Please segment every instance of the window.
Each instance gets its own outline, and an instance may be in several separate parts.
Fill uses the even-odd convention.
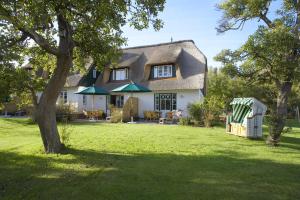
[[[83,95],[83,105],[87,105],[87,96],[85,95]]]
[[[110,98],[110,103],[116,107],[121,108],[123,107],[124,103],[124,96],[122,95],[111,95]]]
[[[97,70],[95,69],[93,69],[93,78],[96,78],[97,76]]]
[[[154,96],[155,104],[154,106],[155,110],[164,111],[169,111],[176,110],[177,108],[177,104],[176,93],[156,93]]]
[[[66,104],[67,102],[67,91],[62,91],[60,94],[60,99],[62,103]]]
[[[116,97],[116,107],[121,108],[123,107],[124,103],[124,96],[119,95],[117,96]]]
[[[154,66],[154,76],[152,77],[157,78],[162,78],[171,77],[173,76],[172,71],[173,66],[171,65],[162,65],[160,66]]]
[[[128,78],[128,68],[125,68],[121,69],[115,69],[111,72],[113,73],[112,80],[127,80]]]

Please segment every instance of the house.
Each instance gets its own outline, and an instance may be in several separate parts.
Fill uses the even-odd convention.
[[[206,93],[207,71],[207,60],[204,54],[200,51],[192,40],[182,40],[173,42],[142,46],[127,48],[122,49],[122,55],[118,62],[104,68],[104,70],[100,73],[96,71],[95,66],[90,67],[86,76],[75,74],[68,77],[66,85],[59,98],[64,103],[69,103],[74,106],[79,113],[84,109],[91,110],[91,96],[85,96],[73,94],[82,87],[94,85],[102,88],[110,92],[114,89],[132,81],[146,87],[152,91],[148,93],[134,93],[133,96],[138,98],[138,112],[139,117],[143,118],[143,112],[157,110],[164,114],[169,111],[176,110],[183,110],[183,115],[187,116],[187,104],[201,100]],[[117,107],[122,107],[131,94],[124,93],[110,93],[110,96],[94,96],[94,107],[109,113],[109,105],[111,104]]]

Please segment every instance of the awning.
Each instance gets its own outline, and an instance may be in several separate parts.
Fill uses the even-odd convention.
[[[244,123],[246,118],[249,117],[253,116],[255,114],[260,114],[264,115],[266,111],[266,106],[262,103],[256,99],[251,97],[247,97],[249,98],[234,98],[232,102],[230,104],[233,108],[232,121],[235,122],[240,123]]]
[[[151,92],[151,90],[149,90],[149,89],[145,87],[140,85],[133,82],[130,82],[132,83],[126,84],[124,85],[119,87],[112,90],[112,92],[122,92],[129,93],[142,92],[140,93],[145,92]]]
[[[75,92],[75,94],[90,95],[108,95],[109,93],[105,90],[102,88],[94,86],[91,86],[77,92]]]
[[[254,98],[234,98],[232,102],[231,101],[230,105],[234,105],[237,104],[249,106],[249,107],[252,106],[253,102],[254,102]]]
[[[253,105],[254,101],[254,99],[252,98],[234,98],[230,105],[233,105],[233,112],[232,117],[234,122],[241,123],[244,121],[245,117],[249,116],[252,112],[251,106]]]

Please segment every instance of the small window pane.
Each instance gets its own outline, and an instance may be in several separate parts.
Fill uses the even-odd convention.
[[[93,71],[93,78],[96,78],[97,73],[95,72],[97,72],[95,68]]]

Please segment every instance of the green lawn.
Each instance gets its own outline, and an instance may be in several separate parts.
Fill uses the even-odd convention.
[[[147,125],[74,123],[70,143],[70,148],[64,155],[47,155],[43,153],[39,134],[37,126],[28,124],[26,119],[0,119],[0,199],[123,199],[155,199],[184,199],[256,199],[300,199],[300,128],[293,128],[293,133],[285,134],[282,138],[282,146],[275,148],[266,146],[263,140],[250,140],[226,134],[223,128],[202,128],[174,126]]]

